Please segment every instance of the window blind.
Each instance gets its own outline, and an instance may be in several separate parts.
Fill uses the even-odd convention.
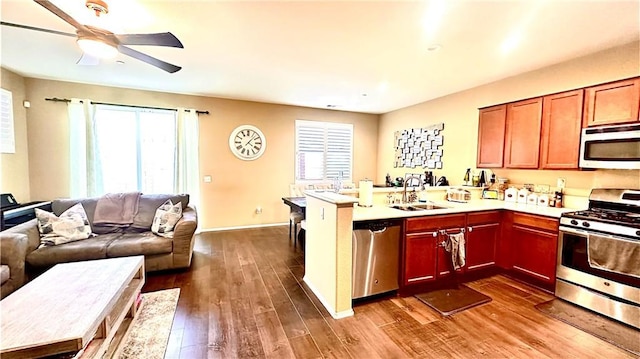
[[[353,125],[349,124],[296,120],[296,180],[303,181],[327,181],[338,177],[342,180],[351,181],[352,170]]]

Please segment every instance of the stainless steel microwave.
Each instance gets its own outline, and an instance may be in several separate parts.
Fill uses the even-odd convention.
[[[631,169],[640,169],[640,123],[636,124],[612,125],[599,127],[585,128],[582,132],[579,164],[581,168]]]

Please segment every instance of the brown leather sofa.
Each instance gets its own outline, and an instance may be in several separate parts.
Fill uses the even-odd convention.
[[[3,298],[20,287],[26,282],[25,263],[27,248],[27,235],[19,233],[3,233],[0,238],[0,274],[1,279],[0,298]]]
[[[2,287],[2,295],[6,294],[3,286],[7,285],[6,295],[24,284],[25,262],[27,274],[41,272],[59,263],[138,255],[144,255],[146,272],[190,267],[194,243],[194,237],[197,225],[197,214],[195,208],[188,205],[189,195],[141,195],[133,224],[114,233],[102,233],[90,238],[58,245],[39,248],[40,238],[36,219],[0,232],[0,239],[2,243],[2,265],[5,261],[5,241],[8,248],[6,258],[12,258],[9,279]],[[175,226],[173,238],[167,238],[156,235],[150,229],[156,209],[168,199],[172,199],[173,203],[182,202],[182,217]],[[76,203],[82,203],[89,221],[93,225],[93,215],[98,198],[60,199],[52,201],[52,211],[58,216]]]

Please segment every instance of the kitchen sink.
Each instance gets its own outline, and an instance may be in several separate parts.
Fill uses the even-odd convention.
[[[439,206],[431,203],[418,203],[420,204],[400,205],[394,205],[390,207],[392,208],[405,211],[419,211],[426,210],[445,209],[450,207]]]

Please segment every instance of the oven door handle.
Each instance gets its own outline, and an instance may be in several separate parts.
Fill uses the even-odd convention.
[[[574,228],[570,227],[566,227],[561,225],[560,227],[559,225],[559,231],[562,232],[569,233],[580,236],[585,237],[586,237],[589,232],[590,231]]]
[[[578,236],[582,237],[587,238],[589,234],[596,234],[602,237],[605,237],[617,240],[629,241],[633,241],[637,242],[637,240],[631,238],[627,238],[607,233],[602,233],[596,232],[589,230],[585,230],[571,227],[559,226],[559,233],[569,233]]]

